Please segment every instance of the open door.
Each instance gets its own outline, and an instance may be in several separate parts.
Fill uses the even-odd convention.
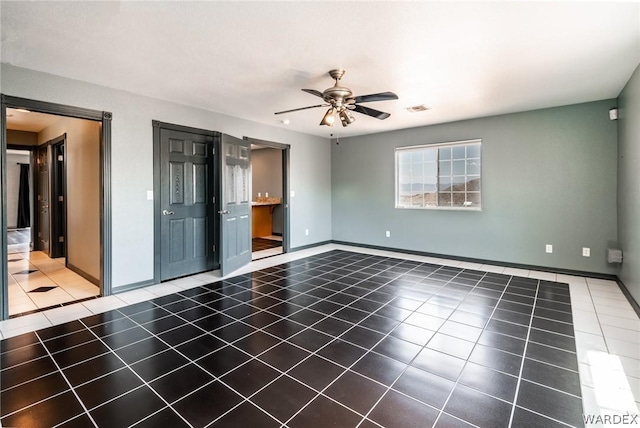
[[[45,144],[38,147],[36,153],[37,169],[36,193],[37,199],[36,204],[38,215],[36,223],[37,227],[36,232],[36,239],[34,249],[41,251],[49,255],[50,251],[50,224],[49,201],[50,193],[49,184],[50,186],[48,145]]]
[[[220,226],[220,263],[222,277],[251,262],[252,252],[251,227],[251,195],[250,142],[222,134],[220,147],[221,197],[220,212],[221,217]]]

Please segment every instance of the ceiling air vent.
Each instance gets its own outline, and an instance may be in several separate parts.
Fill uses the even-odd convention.
[[[419,105],[408,107],[406,107],[406,110],[412,113],[420,112],[430,110],[430,107],[425,106],[427,105],[421,104],[423,105]]]

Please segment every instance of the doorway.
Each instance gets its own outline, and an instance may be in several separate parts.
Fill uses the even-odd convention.
[[[110,293],[110,187],[104,178],[110,179],[110,113],[6,96],[2,96],[0,157],[2,168],[2,213],[0,240],[0,256],[4,272],[0,277],[0,318],[3,319],[48,309]],[[22,160],[17,174],[13,165],[15,156],[22,156]]]
[[[39,145],[30,147],[35,153],[32,167],[35,177],[32,185],[27,187],[34,190],[21,196],[32,198],[31,205],[35,207],[35,216],[32,222],[33,228],[31,250],[41,252],[53,259],[66,257],[67,228],[66,219],[66,183],[65,150],[66,134],[40,144],[38,140],[40,133],[46,133],[48,126],[60,126],[57,122],[63,118],[53,115],[29,114],[19,126],[13,118],[16,114],[12,109],[8,109],[8,116],[7,125],[9,146],[29,149],[29,146],[19,146],[20,142],[26,143],[30,136]],[[43,123],[37,120],[51,121],[51,125],[41,128]],[[12,180],[8,176],[8,191]],[[75,176],[76,179],[84,179],[84,176]],[[11,214],[11,204],[7,210]],[[21,179],[20,188],[24,187]],[[29,128],[33,131],[24,131]]]
[[[14,146],[6,151],[7,167],[6,175],[7,181],[7,222],[8,226],[7,235],[7,246],[9,254],[14,253],[27,252],[32,249],[33,203],[32,178],[31,174],[33,158],[31,147]]]
[[[252,208],[252,261],[284,253],[285,217],[286,207],[285,172],[287,147],[276,143],[247,138],[251,143]]]

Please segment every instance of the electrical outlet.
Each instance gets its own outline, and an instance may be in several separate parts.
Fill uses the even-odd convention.
[[[545,249],[546,253],[553,253],[553,245],[549,244],[546,244],[546,245]]]
[[[386,235],[387,238],[391,237],[390,236],[390,231],[387,230],[385,235]]]
[[[309,234],[309,229],[305,229],[305,235],[308,236]]]
[[[583,247],[582,250],[582,256],[585,257],[590,257],[590,248],[586,247]]]

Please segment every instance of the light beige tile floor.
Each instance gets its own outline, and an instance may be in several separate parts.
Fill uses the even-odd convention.
[[[51,259],[41,251],[28,252],[13,252],[8,256],[9,310],[10,315],[18,314],[62,304],[85,298],[98,296],[101,292],[98,287],[81,276],[65,267],[65,258]],[[32,292],[38,287],[55,286],[55,288],[45,292]],[[27,271],[36,271],[31,273]]]

